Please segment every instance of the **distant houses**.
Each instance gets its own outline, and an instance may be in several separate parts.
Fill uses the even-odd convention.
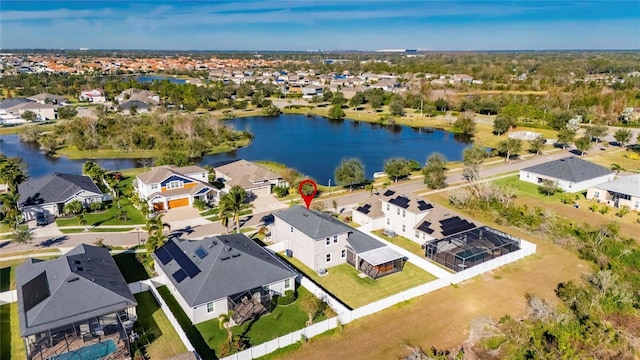
[[[80,101],[101,104],[106,102],[106,97],[102,89],[89,89],[89,90],[85,90],[80,93],[79,99]]]
[[[615,172],[602,166],[594,164],[575,156],[571,156],[529,167],[519,170],[519,180],[539,185],[543,184],[546,181],[555,182],[562,191],[572,193],[584,191],[593,186],[613,180],[615,177]]]
[[[38,100],[40,98],[33,97],[29,98],[11,98],[0,100],[0,124],[11,125],[26,123],[28,120],[24,118],[26,112],[32,112],[35,116],[35,121],[43,121],[56,119],[56,109],[53,104]]]
[[[241,159],[214,165],[215,175],[217,179],[223,183],[227,192],[234,186],[240,186],[246,191],[248,195],[252,195],[257,197],[271,194],[275,186],[288,186],[288,183],[277,173],[254,163]]]

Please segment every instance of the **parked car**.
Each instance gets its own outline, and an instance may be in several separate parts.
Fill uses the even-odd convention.
[[[48,225],[48,219],[46,214],[42,212],[38,212],[36,216],[36,220],[37,226],[43,226]]]

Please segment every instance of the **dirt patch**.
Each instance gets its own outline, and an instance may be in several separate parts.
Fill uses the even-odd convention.
[[[304,345],[298,350],[282,357],[282,359],[321,359],[334,358],[355,360],[360,359],[393,359],[402,356],[406,350],[403,344],[411,344],[428,350],[432,345],[439,349],[457,350],[467,339],[472,322],[478,318],[484,317],[499,318],[505,315],[522,316],[526,310],[525,293],[534,293],[547,299],[552,303],[557,303],[554,290],[559,282],[576,279],[589,270],[589,265],[574,254],[548,242],[532,239],[516,229],[507,229],[511,234],[527,238],[538,245],[536,254],[520,261],[475,278],[455,286],[445,288],[412,300],[405,304],[381,312],[347,325],[342,331],[334,335],[320,338]]]

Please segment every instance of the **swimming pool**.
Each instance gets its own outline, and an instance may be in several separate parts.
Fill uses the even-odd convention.
[[[101,359],[110,354],[116,351],[116,346],[115,342],[111,339],[107,339],[107,340],[83,347],[74,351],[67,352],[53,357],[51,357],[47,360],[97,360]]]

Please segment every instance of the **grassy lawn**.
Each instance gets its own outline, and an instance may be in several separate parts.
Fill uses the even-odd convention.
[[[314,296],[303,287],[298,287],[298,299],[293,303],[287,306],[277,306],[271,314],[264,315],[255,321],[248,321],[238,326],[232,328],[234,336],[238,335],[248,339],[251,346],[272,340],[278,337],[303,328],[308,318],[307,314],[300,308],[300,304],[303,299]],[[220,330],[218,320],[216,319],[195,325],[209,346],[214,349],[218,349],[227,340],[227,334],[226,330]],[[328,317],[324,314],[320,314],[313,320],[316,322],[323,321]],[[329,316],[336,316],[329,308],[330,313]]]
[[[70,147],[66,147],[56,151],[56,157],[64,156],[70,159],[109,159],[132,158],[152,158],[157,157],[163,153],[159,150],[144,150],[130,151],[104,150],[80,150]]]
[[[421,245],[402,236],[398,235],[394,236],[395,237],[390,237],[384,234],[383,230],[377,230],[373,231],[376,235],[382,238],[415,254],[422,258],[425,254],[425,250],[421,249]]]
[[[134,230],[137,229],[133,227],[121,228],[117,228],[99,227],[97,228],[90,228],[85,232],[93,233],[116,232],[129,232]],[[78,229],[59,229],[63,234],[67,234],[84,233],[84,229],[80,228]]]
[[[137,281],[149,279],[150,277],[145,268],[136,258],[136,253],[122,253],[113,256],[114,259],[119,269],[123,275],[127,283],[131,283]]]
[[[47,249],[29,250],[28,252],[22,251],[7,253],[0,254],[0,260],[2,260],[2,258],[32,254],[47,253],[59,253],[59,249],[55,248],[49,248],[51,249]]]
[[[599,150],[592,150],[588,157],[587,156],[588,160],[599,165],[609,168],[615,163],[620,165],[625,171],[636,172],[636,173],[640,172],[640,160],[636,160],[631,158],[625,157],[634,153],[632,151],[624,150],[620,150],[609,151],[603,152],[596,152]]]
[[[407,261],[402,272],[395,273],[376,280],[373,280],[367,277],[361,279],[358,275],[360,272],[347,263],[328,268],[328,274],[324,276],[320,276],[301,262],[294,258],[285,258],[289,262],[327,290],[352,308],[356,308],[434,280],[437,278]]]
[[[494,180],[493,183],[502,186],[507,186],[515,189],[518,196],[525,196],[539,200],[547,202],[560,202],[560,200],[565,194],[559,193],[549,196],[541,194],[538,191],[539,186],[535,184],[519,180],[519,175],[512,176],[506,177]]]
[[[173,327],[159,305],[154,298],[150,291],[134,295],[138,304],[137,310],[138,320],[136,325],[137,331],[141,337],[146,337],[147,341],[141,342],[141,346],[145,346],[144,351],[149,359],[166,359],[179,354],[186,352],[187,350]]]
[[[16,302],[0,306],[0,334],[3,334],[0,337],[0,359],[26,359],[26,352],[25,347],[19,332],[18,307]]]

